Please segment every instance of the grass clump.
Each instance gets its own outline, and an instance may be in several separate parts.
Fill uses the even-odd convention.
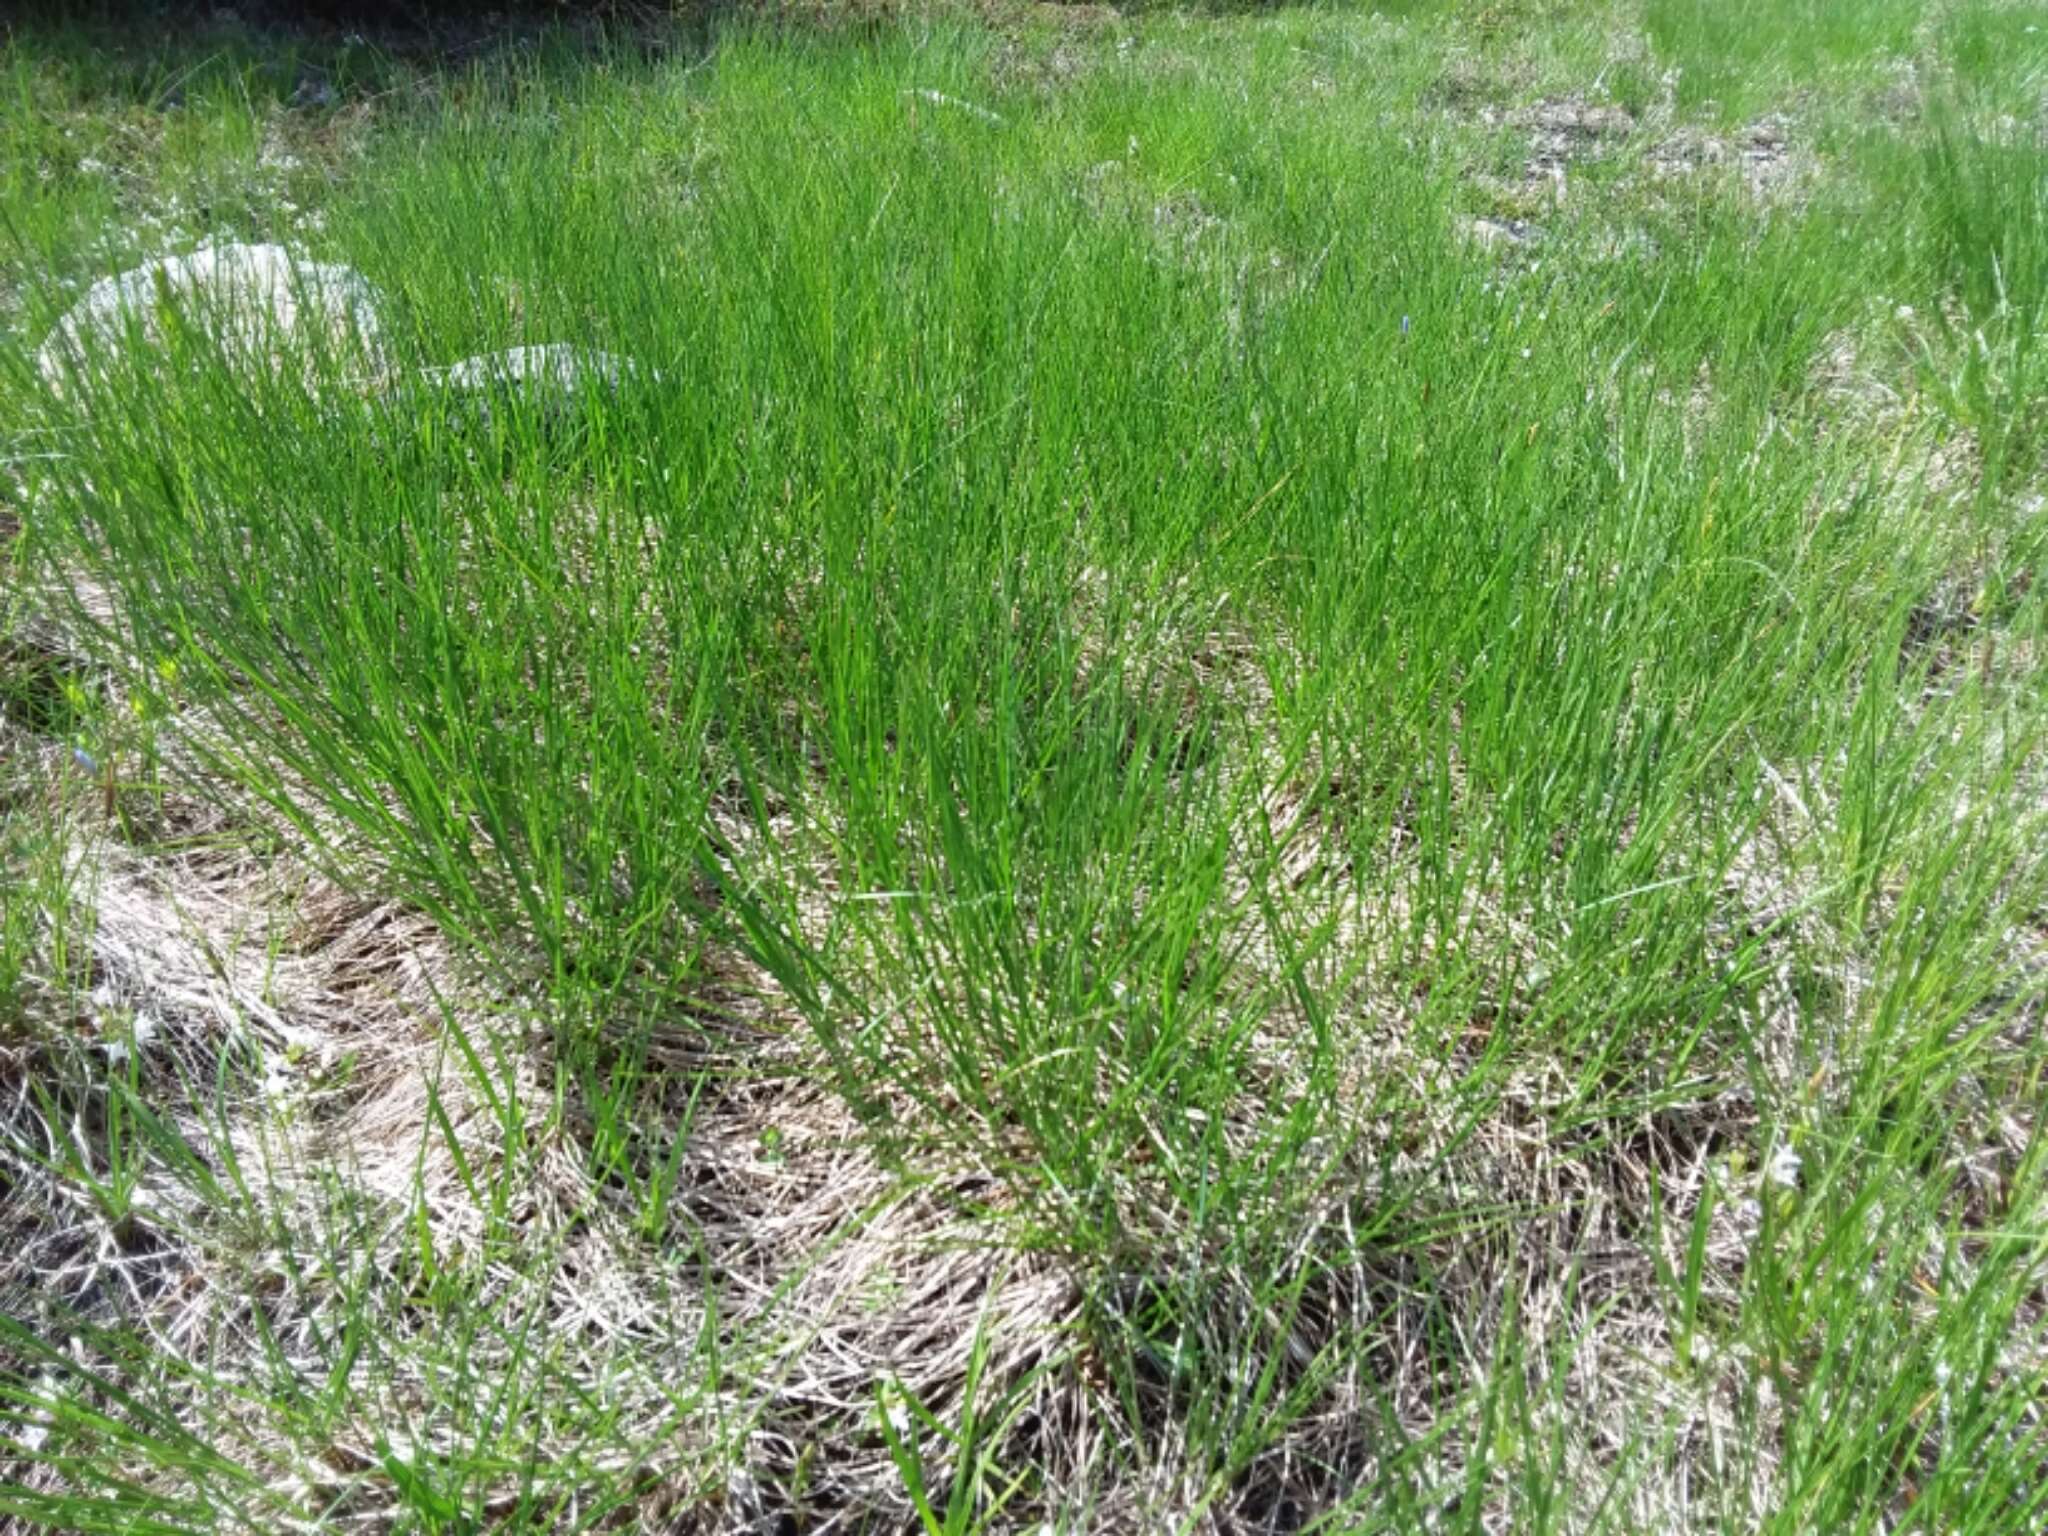
[[[1922,0],[1884,0],[1847,7],[1816,0],[1780,4],[1751,0],[1722,5],[1705,0],[1648,0],[1644,11],[1648,35],[1659,53],[1679,70],[1678,99],[1689,105],[1715,102],[1724,115],[1748,113],[1773,92],[1800,87],[1832,75],[1867,73],[1909,57],[1930,7]]]
[[[77,947],[84,916],[74,871],[67,864],[67,845],[60,826],[51,826],[44,808],[25,796],[11,797],[0,813],[0,868],[7,873],[8,891],[0,901],[0,1025],[17,1043],[43,1023],[73,985],[79,962]]]
[[[103,389],[48,390],[11,333],[0,393],[49,454],[17,466],[40,623],[101,679],[87,755],[110,768],[92,1007],[117,1045],[50,1057],[13,1130],[16,1225],[54,1259],[1,1347],[21,1424],[10,1512],[83,1529],[296,1523],[420,1530],[765,1522],[820,1529],[2024,1529],[2038,1516],[2042,899],[2038,446],[2027,423],[2038,168],[1969,99],[1890,141],[1864,135],[1789,196],[1707,170],[1693,85],[1653,100],[1648,48],[1754,83],[1766,61],[1867,60],[1918,46],[1907,13],[1780,15],[1762,39],[1660,7],[1611,39],[1576,21],[1532,48],[1451,14],[1156,18],[1071,33],[904,20],[860,38],[726,30],[699,56],[530,62],[388,110],[321,191],[315,259],[352,264],[383,292],[391,375],[368,381],[319,351],[254,368],[195,314]],[[630,360],[608,384],[463,401],[430,382],[460,357],[550,343]],[[1614,63],[1633,104],[1594,110],[1565,83]],[[12,256],[34,315],[62,307],[28,239]],[[25,228],[64,230],[64,194],[12,188]],[[1459,210],[1512,195],[1527,212],[1482,242]]]
[[[56,658],[17,637],[19,599],[0,597],[0,877],[0,1038],[18,1048],[62,1011],[80,973],[84,936],[90,925],[70,803],[77,798],[76,774],[65,775],[53,743],[67,739],[86,694]],[[14,576],[12,532],[0,521],[0,581]]]

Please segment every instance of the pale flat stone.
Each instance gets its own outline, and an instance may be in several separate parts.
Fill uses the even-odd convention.
[[[301,359],[310,367],[323,351],[369,381],[381,377],[388,369],[378,295],[365,278],[348,266],[308,261],[277,244],[209,246],[182,256],[167,257],[95,282],[76,306],[59,321],[36,354],[39,372],[54,390],[102,376],[136,344],[155,349],[164,346],[166,312],[174,312],[214,336],[230,363],[274,372],[288,357]]]

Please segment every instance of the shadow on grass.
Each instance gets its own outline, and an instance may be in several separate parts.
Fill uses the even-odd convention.
[[[171,0],[100,0],[96,3],[30,0],[0,22],[3,50],[58,76],[78,103],[166,110],[223,84],[245,95],[251,106],[335,109],[376,98],[429,77],[511,66],[548,74],[573,72],[597,62],[700,48],[717,20],[762,9],[718,0],[669,5],[557,3],[490,4],[431,0],[254,0],[232,6]]]

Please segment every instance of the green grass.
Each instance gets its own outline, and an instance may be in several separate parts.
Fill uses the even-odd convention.
[[[1869,73],[1911,58],[1921,24],[1938,8],[1925,0],[1858,0],[1851,5],[1825,0],[1645,0],[1647,32],[1659,55],[1678,71],[1677,97],[1685,105],[1716,103],[1723,115],[1741,115],[1772,103],[1771,94],[1809,89],[1831,78]]]
[[[0,868],[7,876],[7,892],[0,900],[0,1032],[17,1039],[53,993],[61,999],[78,967],[75,932],[81,915],[62,836],[48,825],[45,808],[32,801],[20,804],[11,797],[0,813]]]
[[[1928,47],[1920,8],[1650,6],[1607,25],[1319,11],[1065,27],[901,19],[859,36],[729,29],[685,56],[535,54],[390,95],[348,143],[266,171],[263,136],[305,130],[233,71],[174,110],[103,106],[57,44],[10,42],[0,142],[37,143],[54,98],[92,122],[140,109],[134,197],[235,186],[190,233],[293,238],[380,285],[403,366],[558,340],[638,359],[637,377],[565,414],[518,401],[466,423],[431,390],[308,389],[337,358],[252,379],[189,325],[99,393],[42,389],[30,356],[115,212],[96,182],[15,175],[0,190],[18,318],[0,361],[24,509],[16,555],[100,696],[29,728],[108,764],[61,820],[119,844],[98,954],[102,1032],[155,1009],[156,1047],[37,1047],[5,1174],[24,1243],[127,1254],[147,1285],[31,1284],[0,1344],[22,1425],[0,1510],[67,1529],[580,1529],[785,1512],[798,1529],[1818,1530],[2025,1531],[2042,1522],[2044,881],[2040,434],[2030,406],[2048,262],[2042,147],[1969,91],[1989,11],[1933,29],[1957,88],[1898,132],[1841,135],[1861,97],[1830,98],[1818,172],[1769,202],[1731,171],[1658,174],[1665,140],[1790,79]],[[1592,89],[1611,63],[1635,126],[1572,154],[1568,196],[1515,188],[1521,119],[1482,119],[1446,81],[1477,68],[1510,112]],[[1529,197],[1538,238],[1504,251],[1465,238],[1469,209]],[[1652,102],[1645,49],[1683,64],[1675,95]]]
[[[65,741],[86,697],[75,679],[67,678],[59,660],[21,642],[15,631],[21,617],[13,591],[18,577],[11,543],[0,547],[0,578],[10,594],[0,598],[0,1038],[17,1045],[53,1006],[62,1007],[82,970],[81,940],[90,923],[78,864],[72,857],[76,840],[64,814],[65,801],[78,793],[77,783],[59,787],[41,773],[52,743]]]

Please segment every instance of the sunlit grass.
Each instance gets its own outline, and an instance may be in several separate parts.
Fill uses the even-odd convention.
[[[1660,55],[1678,69],[1677,95],[1685,105],[1713,102],[1728,117],[1779,104],[1776,99],[1835,77],[1880,71],[1911,56],[1917,29],[1936,7],[1923,0],[1863,0],[1846,5],[1827,0],[1646,0],[1647,33]]]
[[[699,60],[483,73],[393,118],[322,194],[316,253],[378,283],[406,371],[509,345],[569,341],[638,360],[638,374],[570,411],[514,400],[480,424],[433,390],[232,369],[199,325],[95,393],[33,380],[34,327],[10,336],[0,387],[23,438],[21,551],[109,690],[67,730],[117,780],[214,800],[249,849],[284,843],[339,885],[426,918],[518,1029],[440,1014],[447,1078],[422,1091],[418,1136],[455,1152],[445,1185],[383,1202],[235,1132],[220,1084],[180,1085],[217,1123],[153,1119],[135,1076],[52,1050],[50,1105],[102,1105],[76,1156],[20,1144],[16,1160],[89,1191],[128,1166],[204,1196],[208,1218],[129,1217],[205,1249],[221,1293],[322,1298],[301,1336],[236,1313],[243,1355],[195,1342],[156,1378],[131,1326],[97,1325],[85,1364],[37,1318],[9,1331],[11,1397],[46,1420],[1,1508],[87,1530],[376,1517],[401,1530],[594,1527],[652,1495],[810,1510],[847,1445],[896,1473],[872,1507],[930,1530],[1010,1529],[1102,1508],[1151,1529],[1272,1498],[1328,1530],[2025,1530],[2039,1521],[2043,843],[2039,439],[2028,406],[2048,256],[2039,141],[1990,131],[1966,101],[1764,210],[1733,175],[1658,182],[1633,137],[1510,251],[1465,237],[1465,176],[1495,129],[1428,105],[1458,19],[1418,14],[1401,50],[1349,47],[1351,19],[1319,13],[1046,36],[907,22],[865,40],[727,33]],[[1077,1299],[1060,1331],[1027,1341],[990,1314],[937,1400],[899,1383],[827,1424],[760,1495],[756,1435],[796,1439],[794,1323],[717,1272],[698,1113],[778,1091],[894,1180],[774,1279],[780,1302],[914,1193],[957,1248],[1056,1272]],[[1812,8],[1751,30],[1695,8],[1652,6],[1649,39],[1685,64],[1674,112],[1781,57],[1827,65],[1906,51],[1918,7]],[[575,1230],[522,1227],[570,1186],[636,1278],[632,1315],[601,1348],[559,1321]],[[83,207],[17,184],[5,191],[24,267]],[[181,129],[216,168],[252,149],[225,97]],[[1113,1430],[1077,1465],[1047,1404],[1069,1389]],[[771,1170],[791,1155],[773,1110],[748,1157]],[[489,1164],[468,1162],[457,1124],[492,1126]]]

